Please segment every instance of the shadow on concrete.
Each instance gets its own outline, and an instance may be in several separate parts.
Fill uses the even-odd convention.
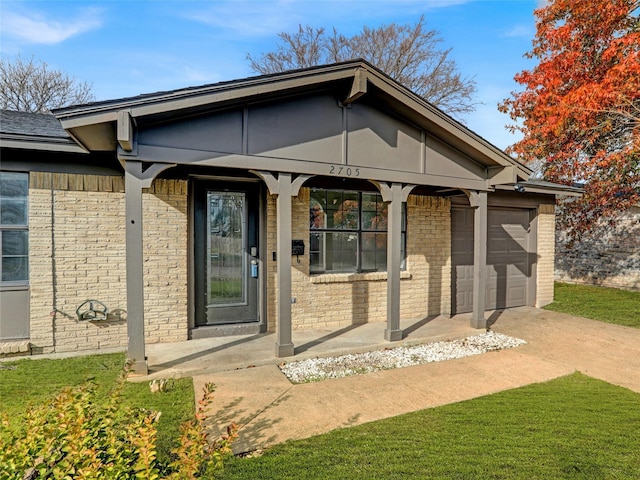
[[[412,333],[422,327],[426,325],[435,319],[439,317],[439,315],[430,315],[420,320],[404,329],[403,328],[403,333],[402,337],[403,339],[407,337]]]
[[[207,413],[208,417],[205,424],[209,432],[216,438],[227,434],[227,427],[234,423],[238,428],[238,438],[231,447],[235,455],[255,450],[256,445],[269,445],[275,443],[277,439],[275,426],[282,422],[282,418],[273,418],[267,413],[269,409],[276,407],[292,397],[285,392],[271,403],[255,411],[241,408],[244,402],[245,397],[238,397],[219,407],[210,407]]]
[[[335,331],[333,331],[326,335],[301,345],[295,348],[294,355],[299,354],[328,341],[335,338],[364,325],[365,324],[353,324]]]
[[[495,310],[497,311],[492,312],[490,316],[487,319],[486,323],[486,327],[489,328],[495,324],[503,313],[504,313],[504,310]]]
[[[169,368],[178,366],[181,364],[227,349],[235,347],[239,345],[245,344],[271,334],[262,333],[231,341],[205,350],[204,350],[193,353],[192,354],[177,358],[167,362],[153,365],[153,372]]]

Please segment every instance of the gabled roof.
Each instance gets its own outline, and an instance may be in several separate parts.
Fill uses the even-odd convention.
[[[62,127],[58,119],[54,115],[4,110],[0,110],[0,140],[2,147],[37,150],[80,152],[85,152],[70,136]]]
[[[302,94],[323,89],[336,89],[343,92],[343,103],[353,103],[363,95],[374,96],[378,103],[390,109],[487,167],[514,167],[519,179],[526,180],[532,172],[507,154],[400,84],[364,60],[355,60],[340,63],[242,79],[201,86],[148,94],[58,109],[53,112],[71,136],[88,150],[115,150],[118,138],[117,128],[118,116],[125,112],[137,124],[187,115],[217,108],[221,109],[266,99]]]

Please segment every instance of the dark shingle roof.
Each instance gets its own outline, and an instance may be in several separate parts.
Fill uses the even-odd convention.
[[[0,109],[0,147],[10,149],[31,150],[82,153],[86,152],[82,147],[78,145],[64,129],[58,119],[50,114],[45,114],[4,110]]]
[[[23,112],[4,110],[0,110],[0,133],[17,135],[65,139],[71,138],[62,127],[58,119],[54,116],[50,114],[46,114]]]

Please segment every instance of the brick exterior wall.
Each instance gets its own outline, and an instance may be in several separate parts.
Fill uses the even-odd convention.
[[[636,206],[627,211],[615,228],[610,227],[605,221],[600,222],[593,232],[571,245],[565,231],[557,230],[556,235],[557,254],[555,265],[555,275],[557,280],[570,283],[589,284],[624,289],[640,291],[640,206]]]
[[[83,351],[127,346],[126,322],[113,315],[105,322],[77,321],[76,308],[87,299],[99,300],[107,305],[110,311],[126,308],[125,258],[124,180],[120,177],[111,177],[42,173],[31,173],[29,197],[30,221],[29,242],[31,303],[30,307],[32,352],[37,353]]]
[[[540,308],[553,302],[554,296],[554,267],[555,245],[555,205],[543,205],[538,206],[537,229],[537,255],[536,296],[535,306]]]
[[[401,276],[401,318],[424,318],[425,316],[450,313],[451,298],[450,227],[450,202],[445,199],[410,195],[407,204],[407,267]],[[292,305],[292,325],[294,329],[311,328],[338,328],[361,323],[386,321],[386,301],[387,293],[386,272],[355,274],[342,273],[334,274],[309,275],[309,256],[307,251],[304,256],[292,258],[292,297],[296,300]],[[270,253],[275,251],[276,233],[276,196],[269,196],[267,200],[267,241],[268,261],[267,296],[268,300],[267,315],[268,331],[274,331],[276,327],[276,268]],[[308,249],[309,239],[309,189],[302,188],[298,197],[292,199],[292,239],[304,239]]]
[[[29,193],[30,321],[32,353],[64,352],[126,348],[127,342],[126,309],[127,305],[126,286],[125,209],[124,178],[118,177],[31,172]],[[151,188],[143,193],[144,223],[145,303],[146,342],[183,340],[187,338],[187,302],[186,285],[187,243],[186,182],[157,180]],[[76,308],[87,299],[99,300],[108,306],[110,314],[105,322],[77,321]]]
[[[410,195],[407,202],[407,271],[411,276],[411,281],[402,283],[401,292],[401,318],[419,317],[451,313],[451,269],[451,204],[448,199]]]
[[[143,190],[143,234],[145,317],[145,335],[147,343],[170,342],[188,340],[188,223],[187,200],[188,186],[187,181],[156,179],[150,189]]]
[[[40,173],[30,174],[29,223],[31,342],[33,353],[65,352],[127,348],[126,306],[125,194],[123,177]],[[186,181],[158,179],[143,193],[143,230],[145,329],[147,343],[180,341],[188,339],[188,268],[189,260],[188,211],[188,186]],[[420,319],[432,315],[451,314],[451,203],[445,198],[410,195],[407,204],[407,268],[401,274],[401,318]],[[355,324],[386,321],[387,273],[309,275],[309,251],[298,259],[292,257],[292,328],[340,328]],[[553,205],[541,205],[538,210],[537,307],[553,301],[553,283],[555,214]],[[276,249],[276,197],[268,195],[266,207],[266,292],[267,330],[274,331],[276,327],[276,263],[271,256]],[[292,238],[304,240],[309,246],[309,188],[302,188],[298,197],[292,199]],[[101,300],[111,309],[109,319],[100,322],[78,321],[75,314],[77,306],[87,299]]]

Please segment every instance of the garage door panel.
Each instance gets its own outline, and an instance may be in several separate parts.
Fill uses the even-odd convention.
[[[526,304],[526,286],[522,285],[524,286],[516,287],[514,286],[509,289],[508,294],[507,302],[505,306],[518,305],[522,305]]]
[[[507,274],[510,278],[515,280],[519,278],[523,281],[526,281],[528,275],[527,275],[529,268],[527,262],[517,262],[507,266]]]
[[[497,256],[501,256],[509,254],[509,245],[506,239],[494,235],[489,238],[487,257],[491,256],[493,258]]]
[[[508,308],[527,304],[527,289],[530,288],[531,262],[536,256],[528,252],[531,244],[530,217],[529,209],[490,209],[488,213],[486,308],[491,309]],[[454,286],[456,303],[453,307],[455,313],[471,312],[473,304],[473,209],[452,209],[452,260],[454,276]]]
[[[488,282],[489,280],[493,281],[492,283],[496,281],[499,275],[499,273],[495,265],[487,265],[487,278]]]
[[[488,305],[493,305],[497,304],[498,300],[498,293],[497,288],[493,287],[488,287],[487,290],[485,299],[485,303]]]

